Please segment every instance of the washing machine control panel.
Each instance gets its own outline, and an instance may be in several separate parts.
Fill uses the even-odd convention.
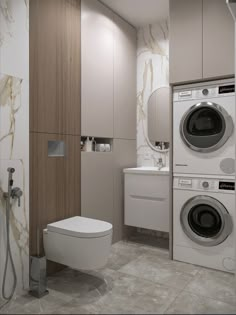
[[[202,178],[182,177],[176,176],[178,177],[174,177],[174,189],[201,191],[221,192],[223,191],[227,193],[234,193],[235,189],[235,183],[233,180],[229,179],[224,179],[206,178]]]
[[[219,97],[230,96],[235,95],[235,85],[232,83],[228,83],[230,84],[216,85],[204,87],[200,87],[194,88],[188,90],[186,89],[180,91],[176,90],[174,93],[174,101],[195,100],[200,99],[198,100],[214,98],[221,96]]]

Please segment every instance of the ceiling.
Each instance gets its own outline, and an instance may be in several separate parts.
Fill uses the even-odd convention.
[[[168,18],[169,14],[169,0],[99,0],[109,7],[118,14],[131,24],[137,28],[145,25],[154,23],[164,19]]]

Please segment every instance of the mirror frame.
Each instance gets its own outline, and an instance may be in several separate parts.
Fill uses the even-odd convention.
[[[145,139],[149,147],[154,151],[160,153],[166,153],[170,152],[170,148],[166,149],[167,150],[162,150],[158,149],[153,145],[149,139],[148,132],[148,109],[149,101],[153,94],[157,92],[160,89],[165,88],[169,88],[171,92],[171,87],[169,86],[161,86],[154,90],[150,95],[148,99],[147,106],[147,116],[146,114],[147,120],[147,124],[145,129],[144,127],[144,133]],[[170,96],[170,100],[169,104],[171,110],[171,98]],[[171,118],[171,113],[169,113],[169,114]],[[171,97],[171,93],[170,94]],[[171,129],[171,126],[170,127]]]

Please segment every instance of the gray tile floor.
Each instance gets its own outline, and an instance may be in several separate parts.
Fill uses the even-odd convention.
[[[119,242],[113,246],[111,255],[107,266],[99,271],[84,273],[67,269],[49,278],[49,285],[50,294],[39,301],[29,296],[20,297],[13,302],[1,313],[16,314],[236,314],[236,284],[234,276],[226,273],[219,272],[169,260],[167,250],[156,247],[141,244],[138,238],[133,242]]]

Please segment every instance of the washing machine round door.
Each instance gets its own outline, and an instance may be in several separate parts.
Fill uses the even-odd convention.
[[[215,246],[220,244],[225,241],[228,236],[232,233],[233,227],[233,223],[232,219],[230,215],[224,206],[217,200],[208,196],[198,196],[191,199],[186,203],[182,209],[180,218],[182,227],[184,232],[192,241],[200,245],[208,247]]]
[[[191,150],[203,153],[207,153],[216,151],[224,145],[232,134],[234,129],[234,126],[232,118],[227,112],[224,108],[214,103],[208,102],[202,102],[191,107],[183,117],[180,126],[180,133],[183,141]]]

